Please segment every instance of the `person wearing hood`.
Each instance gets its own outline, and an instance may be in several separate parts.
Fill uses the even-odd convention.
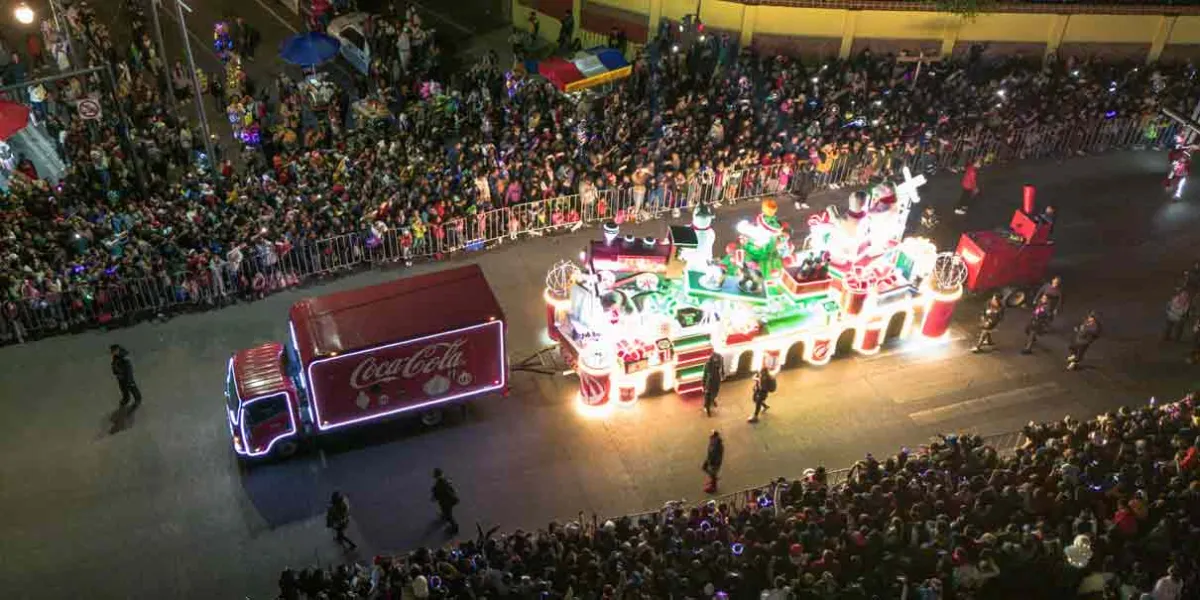
[[[128,407],[131,412],[141,405],[142,396],[134,378],[133,367],[128,351],[118,344],[112,344],[110,348],[112,372],[118,383],[122,396],[120,402],[121,408]],[[131,398],[133,403],[129,407]]]

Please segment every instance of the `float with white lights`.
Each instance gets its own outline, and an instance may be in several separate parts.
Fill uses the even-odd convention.
[[[587,405],[630,404],[651,386],[687,394],[701,391],[704,364],[714,352],[724,360],[727,374],[766,367],[776,372],[787,363],[825,364],[837,353],[849,348],[866,355],[878,352],[886,340],[917,334],[938,340],[945,336],[966,275],[962,259],[952,253],[939,254],[930,240],[904,237],[905,225],[924,177],[913,178],[906,168],[904,182],[852,194],[845,213],[833,207],[808,217],[809,235],[797,247],[790,226],[778,219],[775,200],[764,200],[757,218],[736,224],[737,240],[726,245],[724,257],[714,258],[713,212],[703,204],[694,210],[691,226],[673,227],[667,239],[623,237],[615,223],[605,224],[604,239],[592,242],[582,256],[582,266],[565,260],[553,266],[546,279],[547,327],[567,363],[580,377],[580,400]]]

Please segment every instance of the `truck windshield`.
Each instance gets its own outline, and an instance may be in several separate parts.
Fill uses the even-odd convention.
[[[235,381],[232,372],[227,377],[225,396],[228,410],[236,416],[240,401],[238,397]]]
[[[286,394],[278,394],[247,404],[245,416],[247,431],[252,431],[256,426],[282,416],[287,410]]]

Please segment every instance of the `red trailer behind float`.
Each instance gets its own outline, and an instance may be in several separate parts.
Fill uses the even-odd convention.
[[[1026,299],[1025,289],[1043,283],[1055,249],[1054,243],[1050,238],[1053,224],[1046,214],[1036,212],[1034,186],[1025,185],[1023,191],[1022,207],[1015,210],[1007,228],[994,230],[966,232],[961,235],[956,252],[963,260],[967,268],[966,288],[972,292],[999,290],[1009,305],[1023,305]]]
[[[289,315],[290,345],[270,343],[235,353],[229,362],[226,391],[228,415],[235,451],[243,457],[294,454],[303,438],[409,414],[419,414],[428,425],[440,422],[442,408],[486,394],[506,391],[508,380],[504,315],[480,268],[474,265],[303,300],[292,305]]]

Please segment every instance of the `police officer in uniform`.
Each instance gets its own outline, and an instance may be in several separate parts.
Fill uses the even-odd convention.
[[[724,364],[720,355],[716,353],[712,353],[705,364],[702,378],[704,399],[704,410],[707,416],[711,417],[712,408],[718,406],[716,401],[724,374]]]
[[[1005,309],[1000,294],[994,294],[989,300],[980,318],[980,330],[978,340],[973,352],[980,353],[984,346],[993,346],[992,333],[998,326],[1003,318]]]
[[[112,344],[110,348],[111,360],[111,370],[118,383],[121,393],[120,407],[125,409],[128,405],[130,413],[138,408],[142,400],[142,396],[134,378],[133,367],[128,351],[117,344]],[[132,398],[132,406],[129,405]]]
[[[1067,359],[1067,370],[1076,370],[1090,347],[1102,334],[1102,328],[1096,312],[1092,310],[1074,330]]]

